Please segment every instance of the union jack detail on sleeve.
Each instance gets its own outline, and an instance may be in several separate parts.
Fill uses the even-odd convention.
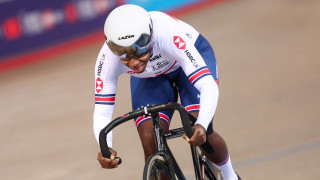
[[[115,101],[115,94],[95,94],[95,104],[111,105],[114,105]]]
[[[211,74],[209,70],[205,65],[204,67],[202,67],[198,69],[192,73],[188,76],[189,80],[193,85],[199,80],[203,77],[208,75],[212,75]]]

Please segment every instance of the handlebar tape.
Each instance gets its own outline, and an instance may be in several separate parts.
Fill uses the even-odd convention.
[[[111,156],[108,145],[106,139],[107,134],[114,128],[120,124],[132,119],[145,115],[149,115],[152,113],[154,113],[167,110],[178,110],[180,115],[181,121],[186,134],[189,138],[191,138],[193,134],[193,132],[191,126],[189,114],[181,104],[177,103],[169,103],[167,104],[160,104],[156,105],[146,106],[144,108],[130,112],[122,116],[117,118],[112,121],[104,128],[100,131],[99,138],[100,149],[102,153],[102,155],[106,158],[110,158]],[[121,158],[117,157],[115,158],[119,158],[119,165],[122,161]]]

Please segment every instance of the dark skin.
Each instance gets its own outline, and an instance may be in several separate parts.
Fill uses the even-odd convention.
[[[156,152],[156,148],[155,139],[152,131],[153,125],[151,120],[143,122],[138,128],[138,131],[144,152],[146,161],[148,157]],[[210,144],[216,150],[212,153],[208,153],[200,147],[203,153],[212,161],[216,163],[220,163],[220,162],[224,161],[228,154],[227,146],[224,140],[217,132],[214,132],[208,136],[208,140]],[[193,126],[194,134],[190,139],[185,135],[183,137],[188,143],[194,146],[198,146],[202,144],[206,141],[206,129],[199,124],[196,124]],[[100,151],[97,158],[102,168],[110,169],[118,167],[118,159],[114,159],[118,153],[111,148],[109,148],[111,155],[111,159],[104,158]],[[168,131],[169,127],[165,122],[161,121],[161,124],[164,130],[164,131]],[[198,113],[196,112],[191,114],[197,118]]]
[[[209,144],[216,150],[212,153],[207,153],[204,149],[200,147],[201,151],[212,161],[218,164],[223,161],[224,161],[228,154],[227,146],[223,138],[215,131],[206,138],[206,130],[203,126],[199,124],[195,124],[193,127],[194,134],[190,139],[185,135],[182,136],[187,142],[193,146],[199,146],[206,142],[208,137]],[[139,135],[142,145],[144,151],[145,161],[150,155],[155,154],[156,150],[156,145],[154,135],[152,130],[153,126],[153,122],[150,120],[139,125],[138,130]],[[149,51],[148,53],[143,56],[139,58],[132,57],[131,59],[127,60],[121,60],[122,63],[131,69],[136,73],[141,73],[145,70],[151,54]],[[119,160],[115,159],[117,152],[111,148],[109,148],[111,154],[111,158],[104,158],[100,151],[97,158],[102,168],[111,169],[118,167]],[[169,130],[168,125],[163,121],[161,121],[161,124],[165,132]],[[198,112],[189,113],[196,118],[198,117]]]
[[[133,57],[129,60],[127,60],[121,59],[121,63],[122,63],[134,71],[134,72],[139,74],[140,73],[144,72],[144,69],[145,71],[147,65],[150,58],[151,52],[149,52],[147,53],[141,57],[139,58],[134,58],[133,56],[127,55],[129,57]]]

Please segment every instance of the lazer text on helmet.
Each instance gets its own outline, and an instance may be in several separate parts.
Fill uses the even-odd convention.
[[[120,40],[132,38],[135,36],[133,35],[126,35],[128,36],[119,37],[118,40]]]

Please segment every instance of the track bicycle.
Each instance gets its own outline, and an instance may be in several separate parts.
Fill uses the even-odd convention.
[[[153,123],[153,131],[155,136],[157,148],[157,152],[148,158],[145,164],[143,175],[143,180],[159,180],[162,176],[166,176],[167,179],[174,180],[184,180],[186,179],[171,151],[167,143],[167,140],[178,137],[180,137],[185,133],[190,138],[192,137],[193,133],[188,112],[185,109],[180,103],[168,103],[167,104],[149,105],[140,108],[142,109],[135,110],[116,118],[100,131],[99,137],[100,149],[104,157],[109,158],[111,156],[106,139],[108,133],[117,126],[125,122],[141,116],[151,116]],[[192,146],[190,144],[194,169],[196,180],[217,180],[222,179],[219,171],[215,168],[214,168],[207,158],[203,155],[198,147]],[[160,124],[160,120],[159,111],[176,110],[179,112],[183,128],[177,128],[164,132],[162,127]],[[119,158],[121,164],[121,158],[117,157],[115,158]]]

